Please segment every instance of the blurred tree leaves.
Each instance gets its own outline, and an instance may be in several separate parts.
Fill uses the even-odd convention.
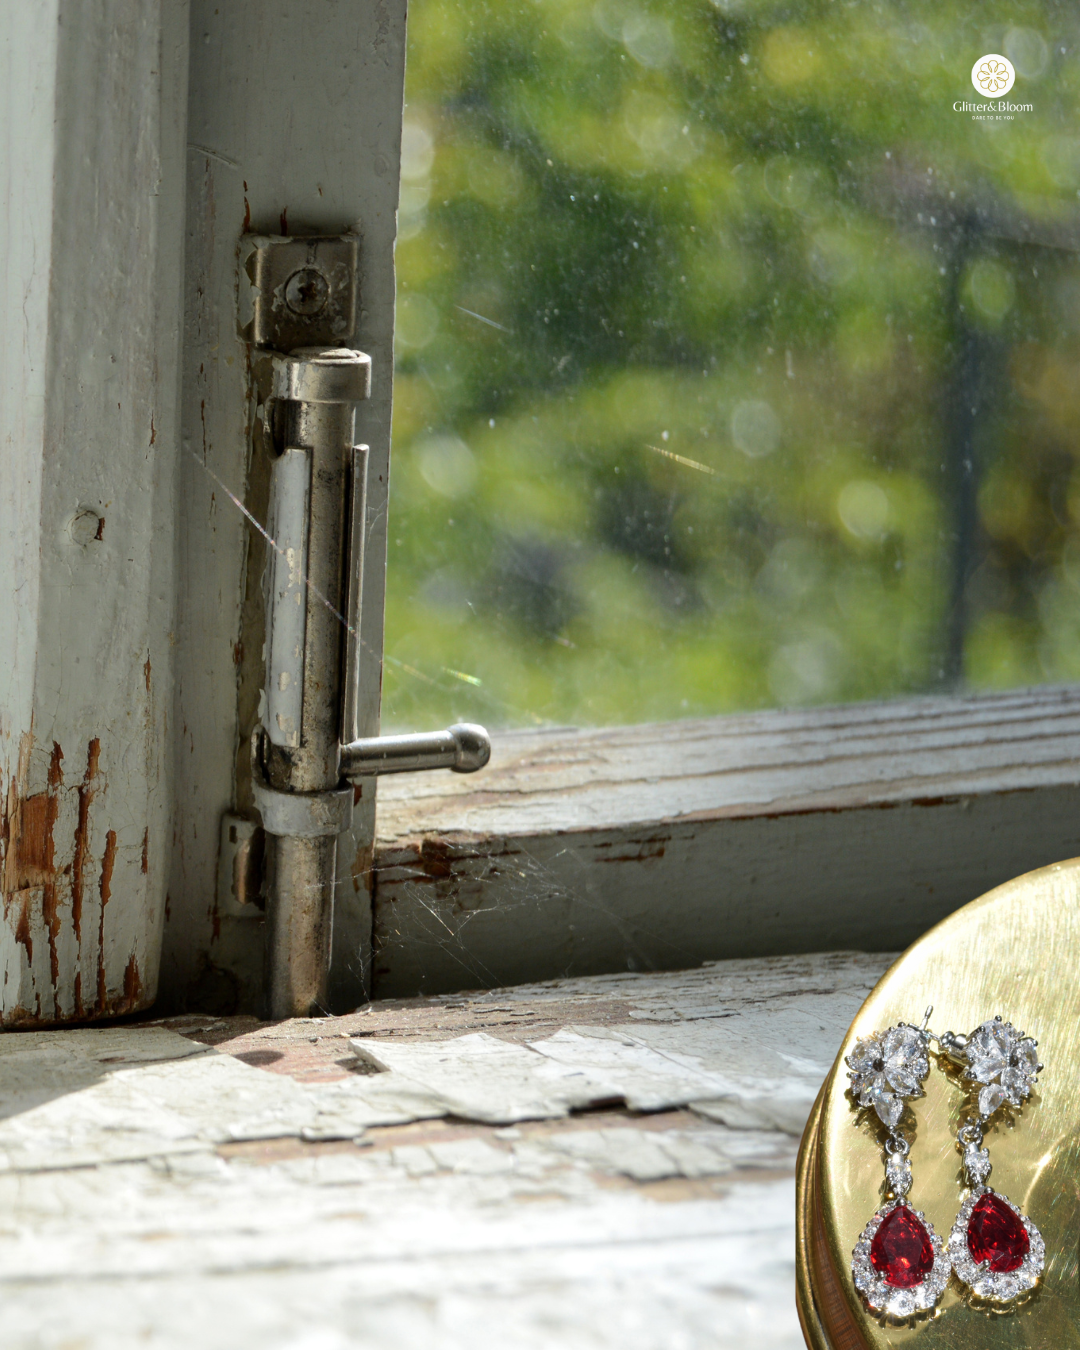
[[[387,724],[414,727],[468,716],[494,725],[658,719],[767,705],[853,700],[947,687],[1001,687],[1080,675],[1080,268],[1079,11],[1057,0],[968,5],[959,0],[681,0],[412,0],[398,249],[398,315],[384,710]],[[980,120],[952,104],[981,102],[969,81],[972,62],[985,51],[1008,54],[1018,72],[1009,100],[1034,106],[1008,120]]]

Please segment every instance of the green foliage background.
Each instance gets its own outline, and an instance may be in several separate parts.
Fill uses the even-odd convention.
[[[398,267],[398,335],[386,635],[385,723],[414,729],[465,717],[495,725],[659,719],[762,706],[864,699],[946,687],[998,688],[1080,676],[1080,271],[1079,10],[1054,1],[686,0],[411,0]],[[1009,100],[1033,106],[1009,120],[978,120],[952,103],[976,103],[971,64],[985,52],[1008,54],[1019,72]]]

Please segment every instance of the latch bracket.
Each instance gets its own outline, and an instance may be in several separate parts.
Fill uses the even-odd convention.
[[[247,235],[242,238],[240,260],[240,319],[243,336],[256,347],[286,353],[299,347],[347,344],[355,335],[357,318],[359,237],[351,234],[307,237]]]

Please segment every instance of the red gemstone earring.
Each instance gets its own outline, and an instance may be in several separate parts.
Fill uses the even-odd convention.
[[[910,1144],[899,1129],[905,1099],[924,1096],[921,1085],[929,1071],[928,1047],[930,1036],[924,1027],[901,1024],[857,1042],[847,1057],[850,1095],[859,1107],[872,1109],[886,1130],[886,1190],[894,1197],[874,1213],[860,1236],[852,1255],[853,1282],[872,1311],[904,1320],[934,1307],[948,1282],[951,1268],[950,1257],[924,1213],[912,1210],[906,1200],[912,1184]]]
[[[999,1016],[982,1024],[969,1037],[948,1032],[938,1039],[942,1051],[956,1064],[965,1066],[964,1076],[977,1091],[978,1115],[961,1126],[957,1137],[970,1193],[960,1207],[947,1244],[957,1276],[978,1298],[997,1304],[1007,1303],[1032,1289],[1041,1278],[1045,1257],[1044,1242],[1035,1224],[1003,1195],[984,1184],[992,1171],[988,1149],[982,1146],[989,1119],[1007,1102],[1018,1110],[1029,1095],[1043,1066],[1038,1059],[1037,1044]]]

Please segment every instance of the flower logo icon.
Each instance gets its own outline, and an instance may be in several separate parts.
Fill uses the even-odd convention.
[[[1015,79],[1015,71],[1011,62],[1005,57],[995,54],[988,54],[981,57],[972,68],[972,83],[978,93],[991,98],[998,98],[1008,93],[1013,86]]]

